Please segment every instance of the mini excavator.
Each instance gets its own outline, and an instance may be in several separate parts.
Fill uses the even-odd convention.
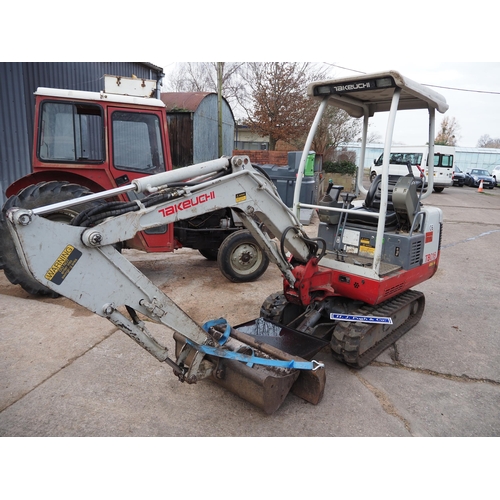
[[[415,178],[410,168],[408,175],[391,180],[387,169],[397,111],[427,109],[429,114],[429,157],[433,157],[436,110],[442,114],[449,108],[441,95],[393,71],[379,73],[311,83],[306,93],[320,103],[302,153],[291,210],[282,202],[274,185],[263,169],[253,165],[247,156],[226,157],[137,179],[119,188],[29,210],[13,207],[2,215],[23,268],[40,283],[112,322],[162,363],[167,363],[179,379],[192,384],[207,377],[270,414],[277,410],[290,392],[315,405],[324,396],[325,366],[313,358],[328,345],[335,358],[355,368],[363,368],[420,321],[426,303],[422,293],[411,289],[436,274],[439,260],[443,219],[441,209],[421,204],[433,189],[432,161],[427,180]],[[147,278],[117,250],[119,243],[133,238],[137,232],[169,224],[222,208],[231,208],[283,275],[283,288],[264,300],[258,318],[232,328],[223,318],[199,325]],[[301,183],[307,156],[322,116],[328,105],[343,109],[353,117],[363,119],[363,136],[355,193],[344,191],[343,186],[328,185],[325,196],[316,205],[299,202]],[[366,190],[362,183],[369,119],[378,112],[388,113],[382,172]],[[148,320],[162,324],[174,332],[175,354],[159,344],[147,329]],[[55,210],[97,201],[67,224],[53,221],[47,216]],[[316,210],[320,218],[317,237],[308,237],[300,221],[300,209]],[[108,204],[105,200],[125,192],[142,193],[133,202]]]

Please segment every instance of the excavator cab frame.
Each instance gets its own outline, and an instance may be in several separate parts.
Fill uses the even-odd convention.
[[[371,216],[378,218],[377,235],[383,234],[387,214],[389,186],[389,160],[397,111],[427,109],[429,114],[429,132],[428,136],[429,158],[434,157],[435,112],[445,113],[449,106],[440,94],[392,70],[384,72],[344,78],[333,81],[323,81],[311,83],[308,87],[307,94],[321,102],[306,141],[299,165],[296,185],[294,191],[293,210],[298,218],[302,208],[348,213],[352,210],[303,203],[299,201],[307,157],[318,127],[327,105],[333,105],[346,111],[350,116],[363,119],[362,143],[356,180],[357,188],[361,194],[367,195],[368,191],[363,185],[363,178],[369,119],[379,112],[389,112],[386,131],[381,179],[380,209],[376,212],[370,212]],[[382,238],[377,238],[374,252],[372,269],[375,275],[379,275],[383,243]],[[427,191],[421,195],[422,200],[433,192],[434,166],[430,161]]]

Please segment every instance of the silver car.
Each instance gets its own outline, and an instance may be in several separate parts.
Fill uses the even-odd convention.
[[[491,173],[491,175],[495,180],[496,185],[498,186],[500,179],[500,165],[494,167]]]

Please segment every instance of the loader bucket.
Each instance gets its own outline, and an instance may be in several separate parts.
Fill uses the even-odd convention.
[[[243,362],[215,357],[206,356],[216,366],[210,378],[219,385],[259,408],[269,415],[279,409],[289,392],[313,404],[318,404],[321,400],[324,392],[325,382],[325,372],[324,367],[314,370],[305,370],[287,369],[257,365],[249,366]],[[241,331],[237,328],[231,329],[230,337],[239,343],[247,346],[252,349],[260,351],[275,359],[287,361],[305,361],[305,359],[286,352],[272,345],[262,341],[262,335],[253,336]],[[185,342],[183,335],[175,333],[174,338],[176,342],[176,354],[179,354]],[[325,346],[327,342],[312,338],[316,345],[316,349],[313,355]],[[248,332],[252,332],[252,326],[248,324],[242,327]],[[290,337],[301,332],[287,332]],[[281,329],[289,330],[281,326]]]

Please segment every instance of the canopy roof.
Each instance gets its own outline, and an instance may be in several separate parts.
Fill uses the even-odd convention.
[[[345,110],[352,116],[358,118],[364,116],[364,110],[367,109],[369,116],[373,116],[376,112],[389,111],[391,106],[391,102],[396,88],[402,89],[397,110],[422,109],[434,108],[441,113],[445,113],[449,107],[442,95],[402,75],[396,71],[390,70],[385,72],[381,72],[325,81],[314,82],[309,85],[307,91],[308,96],[322,100],[327,97],[330,104]]]

